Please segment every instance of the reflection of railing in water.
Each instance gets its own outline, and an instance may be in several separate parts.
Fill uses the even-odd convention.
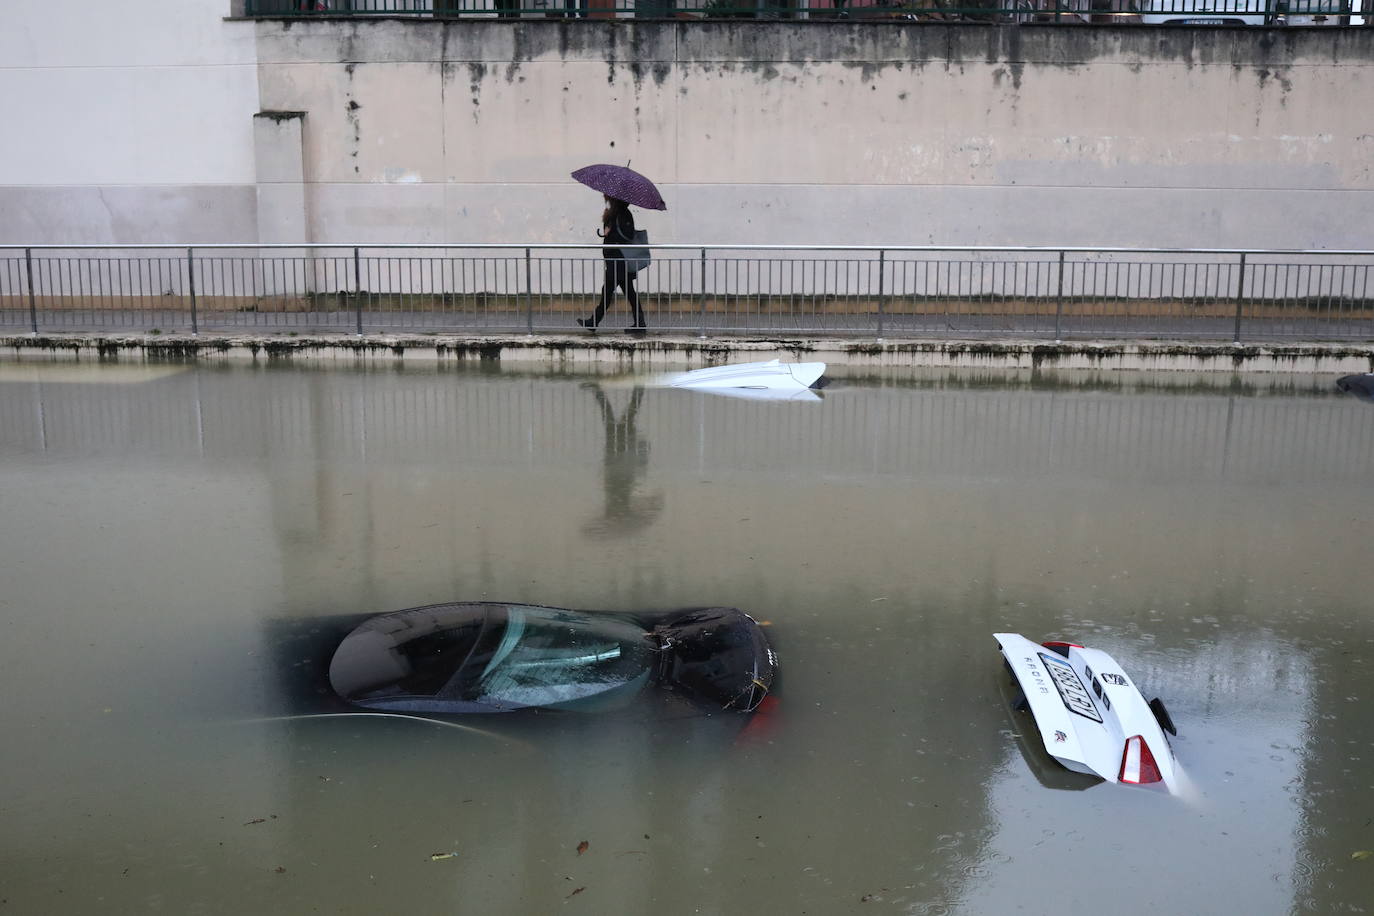
[[[910,336],[1097,337],[1203,339],[1369,339],[1374,336],[1374,251],[1319,251],[986,247],[874,247],[661,245],[637,280],[652,329],[666,333],[742,333]],[[597,292],[604,272],[598,248],[579,245],[444,245],[440,246],[130,246],[0,246],[0,327],[27,331],[138,330],[241,330],[527,332],[569,331]]]
[[[571,464],[605,469],[607,531],[634,515],[652,520],[664,474],[774,474],[785,471],[834,479],[892,481],[912,478],[1029,477],[1148,481],[1347,481],[1362,486],[1374,470],[1374,408],[1337,394],[1232,393],[1228,389],[1134,394],[1136,384],[1005,388],[994,382],[962,388],[951,375],[924,387],[889,384],[877,389],[838,379],[819,404],[758,404],[674,389],[646,389],[636,403],[632,389],[604,382],[611,415],[576,382],[463,371],[420,372],[300,370],[223,372],[192,369],[137,384],[74,384],[46,381],[40,366],[23,382],[10,370],[0,382],[0,448],[8,453],[76,457],[155,455],[249,466],[307,461],[379,463],[400,468],[554,469]]]

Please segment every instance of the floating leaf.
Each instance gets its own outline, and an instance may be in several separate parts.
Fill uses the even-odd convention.
[[[573,890],[565,899],[568,899],[582,892],[586,889],[584,885],[583,887],[579,887]]]
[[[1362,860],[1374,858],[1374,850],[1358,850],[1352,853],[1351,858],[1354,860]]]
[[[580,855],[587,851],[589,849],[589,845],[588,841],[584,840],[578,844],[576,848],[577,854]]]

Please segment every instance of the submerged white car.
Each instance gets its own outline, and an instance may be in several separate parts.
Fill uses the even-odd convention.
[[[1183,787],[1183,775],[1164,732],[1178,734],[1164,704],[1157,698],[1147,703],[1122,667],[1106,652],[1066,642],[1036,643],[1018,634],[997,632],[994,636],[1017,687],[1014,704],[1029,711],[1035,720],[1046,752],[1064,768],[1109,782],[1161,786],[1178,795]]]
[[[699,369],[664,377],[660,382],[667,387],[705,391],[721,395],[757,399],[786,400],[821,400],[815,391],[825,387],[830,380],[823,375],[827,365],[823,362],[801,363],[783,363],[777,359],[761,362],[731,364]]]

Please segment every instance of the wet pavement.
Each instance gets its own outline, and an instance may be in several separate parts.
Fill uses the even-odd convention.
[[[1336,393],[1329,378],[982,372],[841,373],[817,403],[761,403],[647,386],[645,377],[521,373],[458,365],[342,368],[187,364],[105,366],[42,361],[0,364],[0,611],[6,750],[0,757],[0,894],[8,911],[639,913],[1361,912],[1374,885],[1374,742],[1374,581],[1363,531],[1374,514],[1374,407]],[[731,715],[681,717],[651,702],[605,716],[482,717],[467,728],[385,719],[288,719],[313,703],[305,640],[332,616],[482,598],[618,611],[727,603],[764,620],[782,659],[776,712],[750,723]],[[1072,781],[1025,750],[1026,723],[1010,710],[992,632],[1072,639],[1110,651],[1179,724],[1175,753],[1197,789],[1188,797]]]
[[[1347,309],[1308,316],[1258,316],[1208,315],[1154,314],[1146,309],[1105,308],[1056,317],[1052,308],[1033,313],[1001,312],[985,305],[954,302],[919,313],[865,314],[831,313],[811,306],[794,309],[758,305],[742,296],[730,311],[660,310],[647,301],[648,328],[655,334],[675,336],[772,334],[779,335],[819,335],[854,338],[1097,340],[1170,340],[1208,342],[1345,342],[1364,346],[1371,338],[1370,320],[1362,311]],[[531,309],[374,308],[298,311],[240,311],[151,308],[138,309],[88,308],[26,310],[14,308],[0,310],[0,332],[52,334],[186,333],[201,332],[334,334],[421,333],[488,334],[519,333],[592,335],[576,327],[577,309],[552,310],[537,297]],[[595,333],[619,335],[630,322],[627,309],[618,305]]]

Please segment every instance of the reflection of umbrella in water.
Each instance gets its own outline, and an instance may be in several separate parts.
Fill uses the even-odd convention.
[[[585,524],[582,532],[594,536],[611,536],[632,534],[648,526],[657,518],[663,507],[662,493],[640,494],[635,492],[639,479],[647,469],[649,444],[639,437],[636,426],[637,414],[644,392],[644,386],[637,385],[633,388],[628,404],[618,416],[598,383],[584,385],[593,391],[602,415],[605,431],[605,441],[603,473],[604,507],[602,516]]]
[[[571,173],[571,177],[583,184],[608,196],[645,209],[666,210],[667,206],[658,190],[650,179],[626,166],[619,166],[608,164],[595,164],[580,169]]]

